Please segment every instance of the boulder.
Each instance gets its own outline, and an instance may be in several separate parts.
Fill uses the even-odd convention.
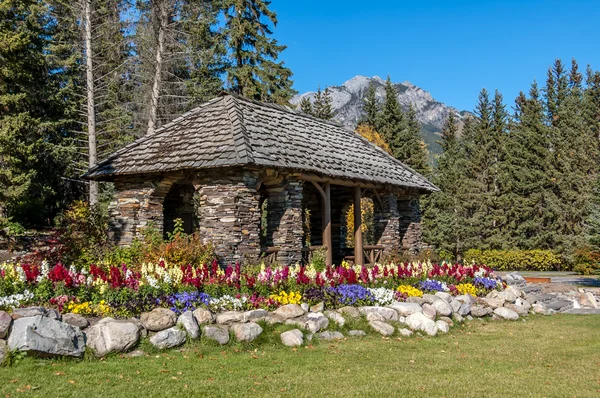
[[[292,329],[294,330],[287,331],[281,334],[280,336],[282,344],[289,347],[300,346],[304,343],[303,333],[298,329]]]
[[[340,327],[343,327],[346,321],[345,319],[339,312],[335,311],[325,311],[324,314],[326,316]]]
[[[324,309],[324,304],[325,303],[321,302],[310,307],[310,312],[322,312]]]
[[[504,296],[505,300],[510,302],[514,302],[517,298],[520,298],[523,294],[521,290],[515,286],[510,286],[505,289],[505,290],[501,292],[501,295]]]
[[[465,303],[471,305],[475,304],[476,302],[475,298],[472,296],[468,294],[464,294],[466,295],[460,295],[455,297],[455,300],[460,301],[458,302]]]
[[[411,315],[406,318],[406,324],[411,330],[416,331],[420,331],[425,333],[431,336],[435,336],[438,330],[434,321],[429,318],[422,313],[416,313]]]
[[[341,314],[347,316],[351,318],[358,318],[360,317],[360,313],[357,308],[349,306],[344,306],[346,307],[339,308],[337,311]]]
[[[269,314],[267,310],[261,309],[254,309],[256,310],[251,310],[244,312],[244,319],[248,322],[255,322],[260,320],[264,320]]]
[[[560,298],[556,298],[545,303],[547,308],[552,309],[558,311],[564,311],[568,309],[573,308],[573,302],[569,300]]]
[[[301,303],[300,306],[304,312],[308,312],[309,310],[309,305],[306,303]]]
[[[209,310],[202,308],[197,308],[197,309],[193,311],[193,314],[198,324],[198,325],[209,324],[214,323],[215,319],[215,317]]]
[[[115,353],[126,352],[136,344],[140,338],[140,333],[139,328],[134,322],[121,321],[117,321],[111,320],[100,322],[86,330],[85,333],[87,340],[87,345],[97,357],[103,357],[111,353]]]
[[[184,329],[189,337],[194,340],[200,338],[200,328],[194,315],[192,311],[186,311],[177,318],[177,324],[180,328]]]
[[[520,318],[519,317],[518,313],[508,308],[504,307],[499,307],[494,310],[494,314],[498,316],[503,319],[510,320],[517,320]]]
[[[449,325],[448,326],[452,327],[454,324],[453,320],[451,318],[443,316],[438,319],[445,322]]]
[[[269,313],[265,318],[265,322],[269,325],[279,324],[284,323],[285,320],[281,316],[271,313]]]
[[[78,328],[44,316],[38,315],[37,316],[20,318],[15,320],[12,326],[12,330],[8,339],[8,344],[11,350],[17,350],[27,352],[31,354],[43,357],[69,356],[74,357],[82,357],[85,351],[85,337],[82,331]]]
[[[423,294],[422,299],[423,299],[425,303],[431,304],[435,301],[440,300],[442,299],[434,294],[429,294],[425,293],[427,294]]]
[[[398,332],[401,336],[408,337],[412,336],[415,333],[409,329],[405,328],[402,328],[398,330]]]
[[[448,333],[449,331],[449,327],[448,323],[447,323],[442,320],[439,320],[435,322],[436,328],[437,326],[438,331],[445,333]]]
[[[384,336],[390,336],[394,333],[395,329],[393,326],[385,322],[379,321],[369,321],[369,326],[374,330]]]
[[[343,334],[339,332],[335,331],[323,331],[325,332],[318,333],[314,335],[316,338],[323,340],[339,340],[344,338]]]
[[[230,338],[229,333],[226,327],[218,325],[208,325],[203,328],[202,332],[205,339],[206,338],[215,341],[220,344],[224,345],[228,343]]]
[[[368,312],[365,317],[367,321],[376,321],[385,322],[386,320],[380,313],[376,312]]]
[[[471,307],[471,309],[470,314],[474,317],[483,317],[489,314],[490,310],[489,308],[479,305],[475,305]]]
[[[448,293],[444,292],[436,292],[435,295],[448,303],[450,303],[452,299],[452,295]]]
[[[590,308],[580,308],[578,309],[570,309],[563,312],[567,314],[582,315],[600,315],[600,309]]]
[[[337,310],[340,314],[353,318],[358,318],[360,317],[360,313],[357,308],[349,306],[345,306],[345,307],[340,308]]]
[[[450,305],[452,309],[453,312],[458,312],[460,308],[463,303],[455,299],[452,299],[450,303]]]
[[[308,313],[305,317],[304,328],[308,330],[313,333],[326,329],[329,325],[329,320],[323,313],[317,312],[312,313]]]
[[[593,294],[594,293],[589,292],[586,292],[585,295],[589,302],[591,307],[594,308],[600,308],[600,305]]]
[[[241,323],[246,322],[246,320],[243,312],[235,311],[225,311],[227,312],[218,313],[216,316],[216,324],[222,324]]]
[[[390,308],[385,307],[369,306],[364,306],[358,308],[360,314],[365,315],[369,314],[374,312],[380,314],[385,320],[392,321],[398,321],[398,313],[394,310]]]
[[[149,342],[155,347],[162,350],[171,348],[179,346],[185,343],[187,334],[182,330],[177,327],[173,327],[161,331],[150,337]]]
[[[349,336],[355,337],[359,337],[366,336],[366,333],[362,330],[350,330],[348,333]]]
[[[452,318],[453,322],[457,323],[461,323],[465,321],[465,319],[458,313],[453,313]]]
[[[236,340],[240,342],[251,342],[255,340],[263,331],[262,327],[255,323],[251,322],[250,323],[236,324],[232,325],[232,329],[236,337]]]
[[[547,312],[546,306],[542,303],[535,303],[534,305],[533,303],[532,309],[531,309],[534,314],[546,314]]]
[[[527,315],[528,313],[528,308],[526,308],[523,306],[518,305],[510,303],[505,303],[503,308],[507,308],[513,311],[522,316]]]
[[[3,339],[7,337],[9,333],[13,320],[11,316],[6,312],[4,311],[0,311],[0,339]]]
[[[137,358],[146,356],[146,354],[144,351],[140,350],[135,350],[125,355],[126,357],[131,358]]]
[[[15,320],[20,318],[40,316],[48,317],[48,315],[55,315],[55,312],[49,313],[47,309],[43,307],[35,306],[30,307],[20,308],[13,308],[12,318]]]
[[[471,304],[466,303],[462,303],[457,313],[462,316],[466,316],[470,314],[471,310]]]
[[[389,305],[386,307],[391,308],[397,312],[399,316],[405,317],[418,312],[422,312],[422,308],[420,304],[416,303],[408,302],[397,302]]]
[[[432,303],[431,306],[435,308],[437,315],[442,316],[448,316],[452,314],[452,308],[449,303],[445,300],[437,300]]]
[[[284,320],[298,317],[304,315],[306,311],[300,306],[296,304],[288,304],[280,307],[273,312],[274,314],[278,315],[284,319]]]
[[[150,312],[142,313],[140,317],[140,321],[147,330],[155,332],[165,330],[172,327],[176,324],[177,318],[176,314],[169,309],[165,308],[156,308]]]
[[[421,297],[408,297],[406,300],[407,303],[415,303],[421,305],[427,302],[426,301],[426,300]]]
[[[423,314],[426,316],[430,319],[434,320],[437,314],[437,310],[430,304],[426,303],[422,305]]]
[[[86,318],[81,315],[72,313],[67,313],[62,316],[62,321],[72,326],[78,327],[81,329],[87,328],[89,326],[89,322]]]
[[[489,307],[493,309],[504,306],[505,299],[501,297],[495,297],[489,298],[485,297],[487,298],[483,298],[483,302]]]
[[[6,358],[8,354],[8,347],[6,341],[0,339],[0,365],[2,365],[6,359]]]

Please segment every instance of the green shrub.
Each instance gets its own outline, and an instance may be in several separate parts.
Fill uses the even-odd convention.
[[[496,270],[503,271],[515,270],[538,271],[560,270],[563,264],[563,261],[560,255],[550,250],[488,250],[470,249],[465,253],[464,258],[465,263],[471,263],[484,264]]]

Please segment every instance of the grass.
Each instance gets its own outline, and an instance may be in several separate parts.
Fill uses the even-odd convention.
[[[141,348],[149,354],[143,358],[110,357],[103,360],[92,359],[51,361],[26,357],[10,367],[0,368],[0,391],[2,396],[155,397],[202,396],[272,396],[295,397],[338,396],[479,397],[593,397],[600,396],[600,317],[592,316],[555,315],[550,317],[529,317],[526,322],[473,322],[452,328],[449,334],[433,338],[382,338],[374,335],[337,342],[318,342],[295,349],[283,347],[278,341],[279,329],[265,330],[259,344],[235,345],[224,348],[200,342],[191,344],[181,351],[157,352],[144,343]]]

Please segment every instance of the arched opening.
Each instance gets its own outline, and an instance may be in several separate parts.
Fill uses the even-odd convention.
[[[192,183],[183,181],[185,182],[178,182],[173,184],[165,197],[163,204],[163,233],[165,238],[175,229],[175,220],[181,219],[183,223],[183,232],[189,234],[193,232],[196,226],[195,207],[194,197],[195,191]]]

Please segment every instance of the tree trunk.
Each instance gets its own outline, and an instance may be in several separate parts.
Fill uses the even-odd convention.
[[[85,49],[86,66],[87,106],[88,129],[89,163],[90,168],[94,167],[97,163],[96,127],[95,115],[94,88],[93,60],[92,47],[92,38],[91,15],[92,0],[84,0]],[[98,201],[98,181],[90,181],[89,186],[89,201],[90,205],[95,205]]]
[[[158,33],[155,57],[155,72],[151,96],[151,103],[148,124],[147,134],[151,134],[155,131],[156,127],[159,102],[161,87],[165,39],[165,32],[168,22],[168,2],[164,0],[154,0],[155,6],[158,10],[157,14],[158,20]]]

